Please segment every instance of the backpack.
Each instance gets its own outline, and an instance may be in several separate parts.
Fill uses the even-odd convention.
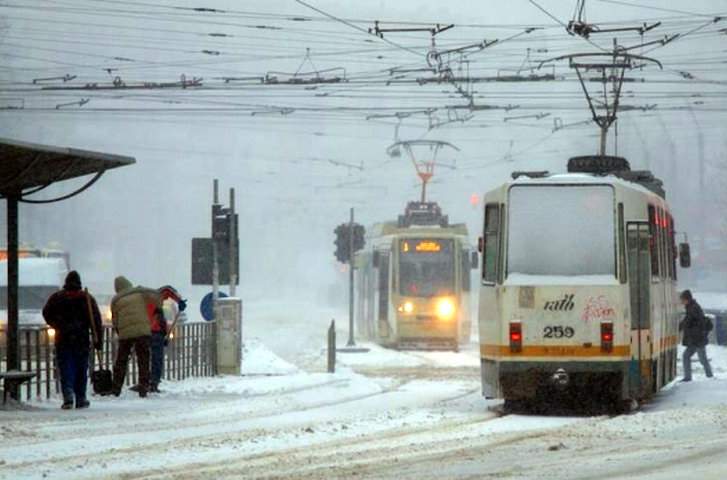
[[[713,323],[710,317],[709,317],[705,315],[703,318],[703,322],[704,330],[708,333],[712,331],[713,327]]]

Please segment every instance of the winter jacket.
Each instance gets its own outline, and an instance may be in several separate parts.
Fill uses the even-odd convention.
[[[90,348],[91,328],[86,293],[79,289],[69,289],[65,288],[52,295],[47,301],[42,313],[46,323],[55,330],[55,344],[58,349],[73,350],[79,352],[88,352]],[[98,338],[93,341],[97,349],[101,349],[101,337],[103,333],[100,313],[95,299],[89,293],[88,298],[90,300],[92,313]]]
[[[111,309],[113,325],[120,339],[129,339],[144,336],[149,336],[151,332],[150,323],[147,311],[147,305],[151,304],[159,306],[159,293],[155,290],[139,286],[133,287],[130,281],[122,276],[115,278],[115,289],[116,293],[111,302]]]
[[[708,336],[709,330],[707,320],[702,309],[695,300],[691,300],[685,307],[686,311],[685,317],[680,323],[679,330],[683,332],[683,345],[687,347],[703,347],[707,345],[708,341]]]
[[[166,335],[167,331],[167,322],[163,312],[161,308],[157,304],[149,302],[151,303],[147,303],[147,316],[149,320],[151,332]],[[161,303],[161,297],[160,300]]]

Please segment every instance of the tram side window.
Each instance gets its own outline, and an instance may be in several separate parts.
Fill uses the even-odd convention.
[[[668,219],[666,211],[664,209],[660,209],[660,223],[659,227],[660,233],[660,243],[662,262],[662,277],[666,279],[671,278],[670,268],[668,241]]]
[[[652,279],[657,279],[660,275],[660,245],[658,229],[658,223],[657,212],[654,206],[649,206],[648,211],[650,238],[651,269]]]
[[[471,291],[471,282],[470,277],[471,273],[470,254],[469,250],[461,249],[460,252],[460,259],[461,257],[460,265],[462,288],[463,291]]]
[[[669,244],[668,248],[670,261],[670,270],[672,280],[677,280],[676,254],[677,250],[675,238],[674,223],[673,217],[670,214],[668,218],[669,231],[668,240]]]
[[[379,292],[378,318],[380,321],[384,321],[388,320],[389,288],[389,254],[386,252],[381,252],[378,268],[378,276],[379,280],[378,284]]]
[[[483,279],[487,282],[495,283],[497,279],[497,265],[500,247],[500,206],[497,204],[487,204],[485,210],[484,248],[483,257]]]

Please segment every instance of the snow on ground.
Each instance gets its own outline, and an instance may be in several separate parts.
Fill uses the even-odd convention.
[[[636,478],[655,480],[688,476],[722,479],[727,468],[727,428],[727,347],[707,347],[717,379],[706,379],[695,357],[693,383],[672,383],[636,414],[612,417],[501,415],[490,409],[499,403],[481,398],[477,345],[466,346],[459,352],[396,351],[365,343],[368,353],[339,353],[336,374],[323,373],[325,362],[322,348],[328,312],[318,315],[303,302],[292,317],[310,320],[287,344],[280,336],[282,330],[296,322],[269,304],[247,309],[243,376],[223,376],[162,383],[163,393],[144,400],[127,391],[120,397],[93,398],[90,410],[61,412],[59,399],[33,402],[30,411],[0,411],[0,479],[32,478],[73,479],[124,478],[301,478],[325,480],[336,478],[516,478],[591,479]]]

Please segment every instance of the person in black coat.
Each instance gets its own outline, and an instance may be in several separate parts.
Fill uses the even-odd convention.
[[[67,276],[62,290],[57,291],[47,301],[42,313],[46,322],[55,332],[55,347],[57,364],[59,368],[63,401],[62,409],[71,409],[74,405],[74,396],[76,408],[87,408],[90,404],[86,397],[89,355],[91,343],[91,320],[95,323],[95,330],[100,335],[102,331],[101,316],[95,299],[83,291],[80,276],[76,271],[71,271]],[[93,340],[93,345],[98,351],[103,346],[98,338]],[[93,319],[89,318],[89,300]]]
[[[686,348],[683,354],[683,365],[684,375],[683,382],[692,381],[691,362],[692,356],[697,353],[699,360],[703,367],[707,377],[712,377],[713,375],[706,353],[706,346],[708,342],[708,334],[711,329],[709,320],[706,318],[701,307],[694,299],[690,290],[685,290],[680,294],[680,298],[685,308],[685,316],[679,325],[679,330],[683,332],[683,344]]]

